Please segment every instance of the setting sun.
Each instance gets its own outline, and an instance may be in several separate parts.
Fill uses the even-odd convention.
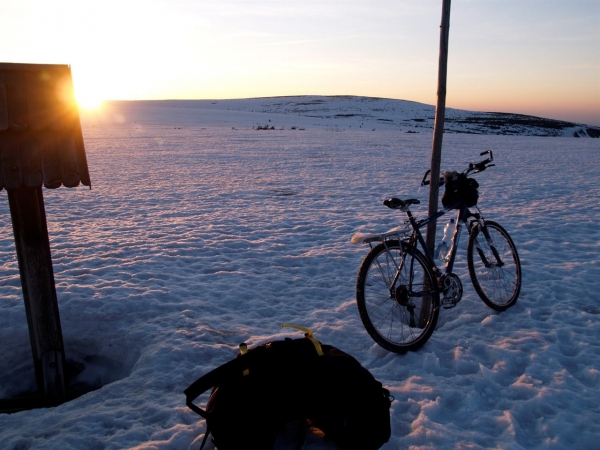
[[[336,2],[297,2],[291,7],[288,2],[223,0],[214,2],[148,0],[144,2],[133,1],[19,0],[0,13],[1,60],[28,63],[70,64],[79,107],[96,109],[107,100],[222,99],[304,95],[352,95],[399,99],[435,104],[436,94],[440,9],[435,3],[404,0],[389,2],[353,1],[340,10]],[[458,1],[452,8],[447,106],[460,109],[521,113],[600,126],[597,7],[600,2],[588,0],[555,0],[550,2],[510,2],[498,0],[485,2]],[[543,3],[552,7],[539,7]]]
[[[90,110],[99,108],[102,104],[104,100],[101,96],[94,93],[80,92],[78,91],[76,94],[76,100],[79,107],[81,108]]]
[[[89,69],[79,70],[73,69],[73,81],[75,98],[77,103],[80,108],[90,110],[98,109],[108,97],[107,95],[105,83],[102,82],[94,71]]]

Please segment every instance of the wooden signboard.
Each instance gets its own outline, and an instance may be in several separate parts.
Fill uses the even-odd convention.
[[[26,313],[39,393],[43,395],[47,406],[60,404],[66,400],[65,374],[65,355],[49,243],[42,188],[75,187],[81,184],[91,186],[78,111],[74,98],[70,67],[66,65],[49,65],[0,63],[0,190],[7,189]]]

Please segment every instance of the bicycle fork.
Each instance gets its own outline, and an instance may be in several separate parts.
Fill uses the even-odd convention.
[[[496,261],[495,263],[488,260],[480,246],[478,240],[475,240],[475,249],[480,257],[482,262],[486,268],[498,267],[502,267],[504,264],[496,248],[493,240],[490,235],[488,228],[484,224],[483,220],[477,219],[478,226],[486,241]]]

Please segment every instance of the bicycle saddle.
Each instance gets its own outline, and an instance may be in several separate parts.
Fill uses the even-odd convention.
[[[416,199],[411,199],[403,200],[396,198],[391,198],[384,201],[383,204],[388,207],[392,209],[398,209],[403,208],[409,206],[413,204],[420,204],[420,200]]]

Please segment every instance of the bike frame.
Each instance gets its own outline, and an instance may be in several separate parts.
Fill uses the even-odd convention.
[[[416,249],[416,242],[419,243],[428,262],[431,266],[434,273],[438,278],[442,272],[436,264],[435,259],[430,250],[427,246],[424,238],[420,230],[432,221],[436,221],[441,217],[456,208],[458,210],[449,253],[449,258],[443,274],[448,275],[452,273],[457,251],[463,224],[467,227],[468,232],[471,233],[473,226],[479,226],[482,232],[484,237],[488,242],[493,255],[496,261],[492,262],[488,261],[480,247],[476,244],[475,249],[480,257],[485,267],[490,268],[493,264],[500,268],[504,263],[491,239],[488,231],[484,224],[480,213],[473,213],[464,204],[460,203],[441,210],[425,219],[418,221],[414,218],[409,210],[405,211],[413,230],[413,245]],[[467,220],[472,217],[475,219],[470,222]]]
[[[371,249],[361,264],[357,277],[356,296],[360,317],[367,331],[376,342],[387,350],[400,353],[420,348],[431,336],[438,322],[440,310],[454,308],[463,297],[462,266],[459,274],[453,272],[458,256],[458,248],[464,224],[467,230],[466,265],[475,291],[487,306],[497,311],[504,311],[516,302],[521,288],[521,264],[513,241],[501,225],[485,218],[477,204],[479,183],[468,175],[481,172],[494,165],[492,151],[488,150],[480,154],[489,157],[477,163],[470,163],[463,172],[447,171],[437,180],[427,179],[431,171],[426,171],[421,182],[422,187],[434,182],[439,186],[447,185],[440,204],[444,208],[425,218],[412,215],[411,206],[422,203],[416,198],[387,198],[382,203],[387,207],[406,216],[397,227],[378,234],[358,231],[351,238],[351,244],[367,243]],[[445,237],[442,246],[435,253],[426,243],[423,228],[435,224],[445,214],[457,219],[451,230],[450,221],[444,231]]]
[[[489,262],[480,247],[476,244],[475,249],[485,266],[489,268],[493,265],[500,267],[504,264],[493,243],[480,212],[474,214],[461,200],[424,219],[417,221],[412,214],[408,205],[403,204],[399,207],[407,216],[413,231],[408,239],[401,237],[401,231],[391,230],[381,235],[369,237],[363,240],[372,246],[372,242],[379,241],[385,243],[387,238],[394,237],[409,243],[416,250],[418,244],[422,249],[426,259],[438,281],[437,291],[442,292],[441,280],[445,276],[452,274],[463,224],[466,225],[469,235],[476,225],[480,228],[489,245],[496,262]],[[453,210],[458,210],[449,253],[449,258],[443,273],[436,264],[434,256],[428,247],[420,229]],[[495,164],[490,164],[493,160],[493,153],[489,150],[481,153],[481,155],[488,154],[489,158],[476,164],[470,164],[468,169],[463,173],[467,175],[472,172],[478,173]],[[391,286],[395,286],[404,262],[403,257]],[[426,185],[431,182],[425,179],[431,171],[427,170],[420,185]],[[420,294],[412,292],[413,296],[420,297],[431,294],[429,290]],[[443,178],[439,181],[444,183]],[[411,261],[411,272],[413,270]],[[474,219],[469,221],[469,217]]]
[[[436,275],[442,272],[435,263],[435,259],[427,245],[420,229],[425,227],[431,222],[436,221],[456,207],[455,205],[441,210],[429,217],[418,221],[413,217],[411,212],[407,210],[407,215],[410,223],[413,229],[413,234],[420,245],[428,261]],[[470,232],[471,227],[468,223],[467,218],[476,216],[463,203],[458,206],[457,215],[453,232],[449,254],[450,257],[446,265],[444,272],[446,274],[452,273],[457,251],[463,224],[465,224]]]

